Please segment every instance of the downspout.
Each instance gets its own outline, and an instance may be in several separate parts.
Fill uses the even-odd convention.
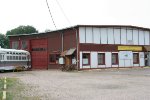
[[[62,34],[61,33],[62,37],[61,35],[62,39],[62,49],[61,47],[62,51],[61,49],[62,53],[64,49],[64,42],[63,44],[64,40],[63,32],[61,32]]]
[[[73,28],[76,32],[76,43],[77,55],[77,72],[79,69],[79,58],[78,60],[79,55],[78,42],[78,34],[77,29]]]

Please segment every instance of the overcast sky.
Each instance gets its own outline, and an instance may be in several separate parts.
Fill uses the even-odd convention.
[[[68,21],[67,21],[62,12],[56,1],[56,0],[48,0],[51,11],[56,25],[58,29],[61,28],[67,27],[79,24],[86,24],[107,25],[111,24],[126,25],[132,25],[150,28],[150,0],[57,0],[71,23],[70,25]],[[41,32],[45,31],[46,29],[55,30],[55,28],[53,24],[46,5],[46,0],[0,0],[0,33],[6,34],[6,30],[7,31],[17,27],[20,25],[31,25]]]

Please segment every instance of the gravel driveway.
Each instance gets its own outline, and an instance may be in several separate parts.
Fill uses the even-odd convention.
[[[62,72],[58,70],[35,71],[31,71],[10,73],[0,73],[0,77],[5,77],[3,76],[10,77],[14,77],[19,78],[21,82],[23,82],[26,86],[26,87],[23,93],[25,96],[34,97],[38,97],[42,100],[150,100],[150,68],[140,68],[136,69],[124,69],[116,70],[118,69],[100,70],[85,71],[73,72]],[[29,86],[31,88],[26,88]]]

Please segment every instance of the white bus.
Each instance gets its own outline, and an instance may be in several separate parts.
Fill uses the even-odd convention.
[[[30,53],[28,51],[22,50],[10,49],[6,49],[0,48],[0,71],[10,70],[14,70],[18,68],[22,68],[22,69],[26,70],[30,68],[31,68],[31,60]]]

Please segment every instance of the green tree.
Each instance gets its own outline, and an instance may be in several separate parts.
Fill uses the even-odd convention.
[[[37,29],[32,26],[28,26],[30,25],[24,26],[22,25],[18,27],[11,30],[7,31],[6,35],[9,36],[7,35],[12,35],[25,34],[37,33],[39,31],[35,30]]]
[[[7,36],[3,34],[0,33],[0,46],[3,48],[8,48],[9,46],[9,41]]]

